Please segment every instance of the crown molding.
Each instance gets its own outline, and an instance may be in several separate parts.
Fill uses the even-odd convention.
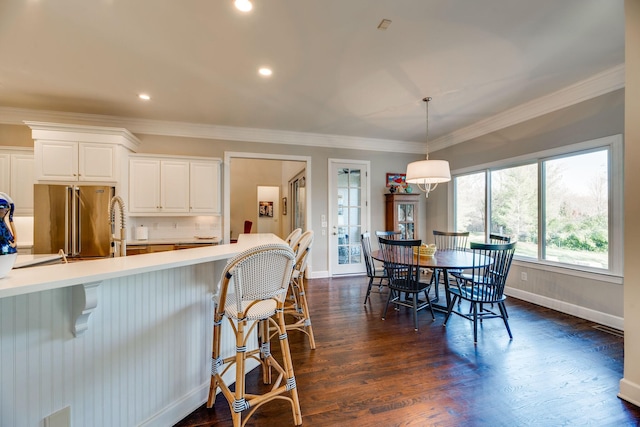
[[[432,152],[446,148],[505,128],[576,104],[625,87],[625,67],[623,63],[577,83],[552,93],[520,105],[489,118],[460,129],[429,142]]]
[[[222,140],[280,144],[315,147],[340,148],[359,150],[421,154],[425,153],[424,143],[407,141],[356,137],[337,135],[298,132],[253,128],[244,128],[183,122],[164,121],[78,113],[73,113],[4,107],[0,107],[0,124],[23,125],[27,122],[39,122],[62,123],[91,126],[100,126],[124,128],[134,134],[141,134]]]
[[[264,143],[374,151],[416,154],[426,154],[425,142],[414,142],[311,133],[252,128],[246,128],[179,122],[129,118],[125,117],[0,107],[0,124],[24,125],[26,121],[64,123],[80,125],[118,127],[126,129],[135,134],[142,134]],[[458,130],[429,142],[430,151],[434,152],[543,115],[619,89],[624,88],[624,63],[563,89],[518,106],[494,116]]]

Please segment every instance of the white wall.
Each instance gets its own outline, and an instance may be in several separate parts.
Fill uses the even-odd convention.
[[[640,159],[640,93],[640,2],[636,0],[625,0],[625,59],[626,63],[625,134],[625,212],[624,322],[625,329],[624,364],[624,377],[620,383],[620,396],[640,407],[640,264],[638,260],[640,253],[640,224],[637,220],[640,216],[640,188],[637,184],[640,180],[640,171],[635,160]]]

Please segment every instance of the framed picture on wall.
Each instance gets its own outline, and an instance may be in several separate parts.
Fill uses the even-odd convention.
[[[274,215],[273,202],[271,201],[260,201],[259,204],[259,216],[262,217],[273,217]]]
[[[387,173],[386,176],[386,187],[401,186],[403,186],[402,187],[406,185],[406,174],[402,173]]]

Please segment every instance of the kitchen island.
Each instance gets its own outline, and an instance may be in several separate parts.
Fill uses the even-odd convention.
[[[211,300],[227,260],[243,250],[264,243],[283,242],[274,235],[242,235],[237,244],[210,246],[184,250],[11,270],[0,284],[0,425],[41,427],[45,418],[59,411],[70,411],[71,424],[99,426],[172,425],[203,403],[207,398],[210,367],[212,305]]]

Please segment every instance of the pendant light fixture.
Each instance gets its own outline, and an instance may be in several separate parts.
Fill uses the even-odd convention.
[[[433,99],[430,97],[425,97],[423,100],[426,106],[426,159],[408,164],[406,172],[406,182],[412,184],[416,184],[421,191],[425,192],[427,199],[430,192],[434,190],[439,183],[447,182],[451,180],[449,162],[445,160],[429,160],[429,150],[428,141],[429,137],[428,133],[429,129],[428,123],[429,117],[429,102]]]

